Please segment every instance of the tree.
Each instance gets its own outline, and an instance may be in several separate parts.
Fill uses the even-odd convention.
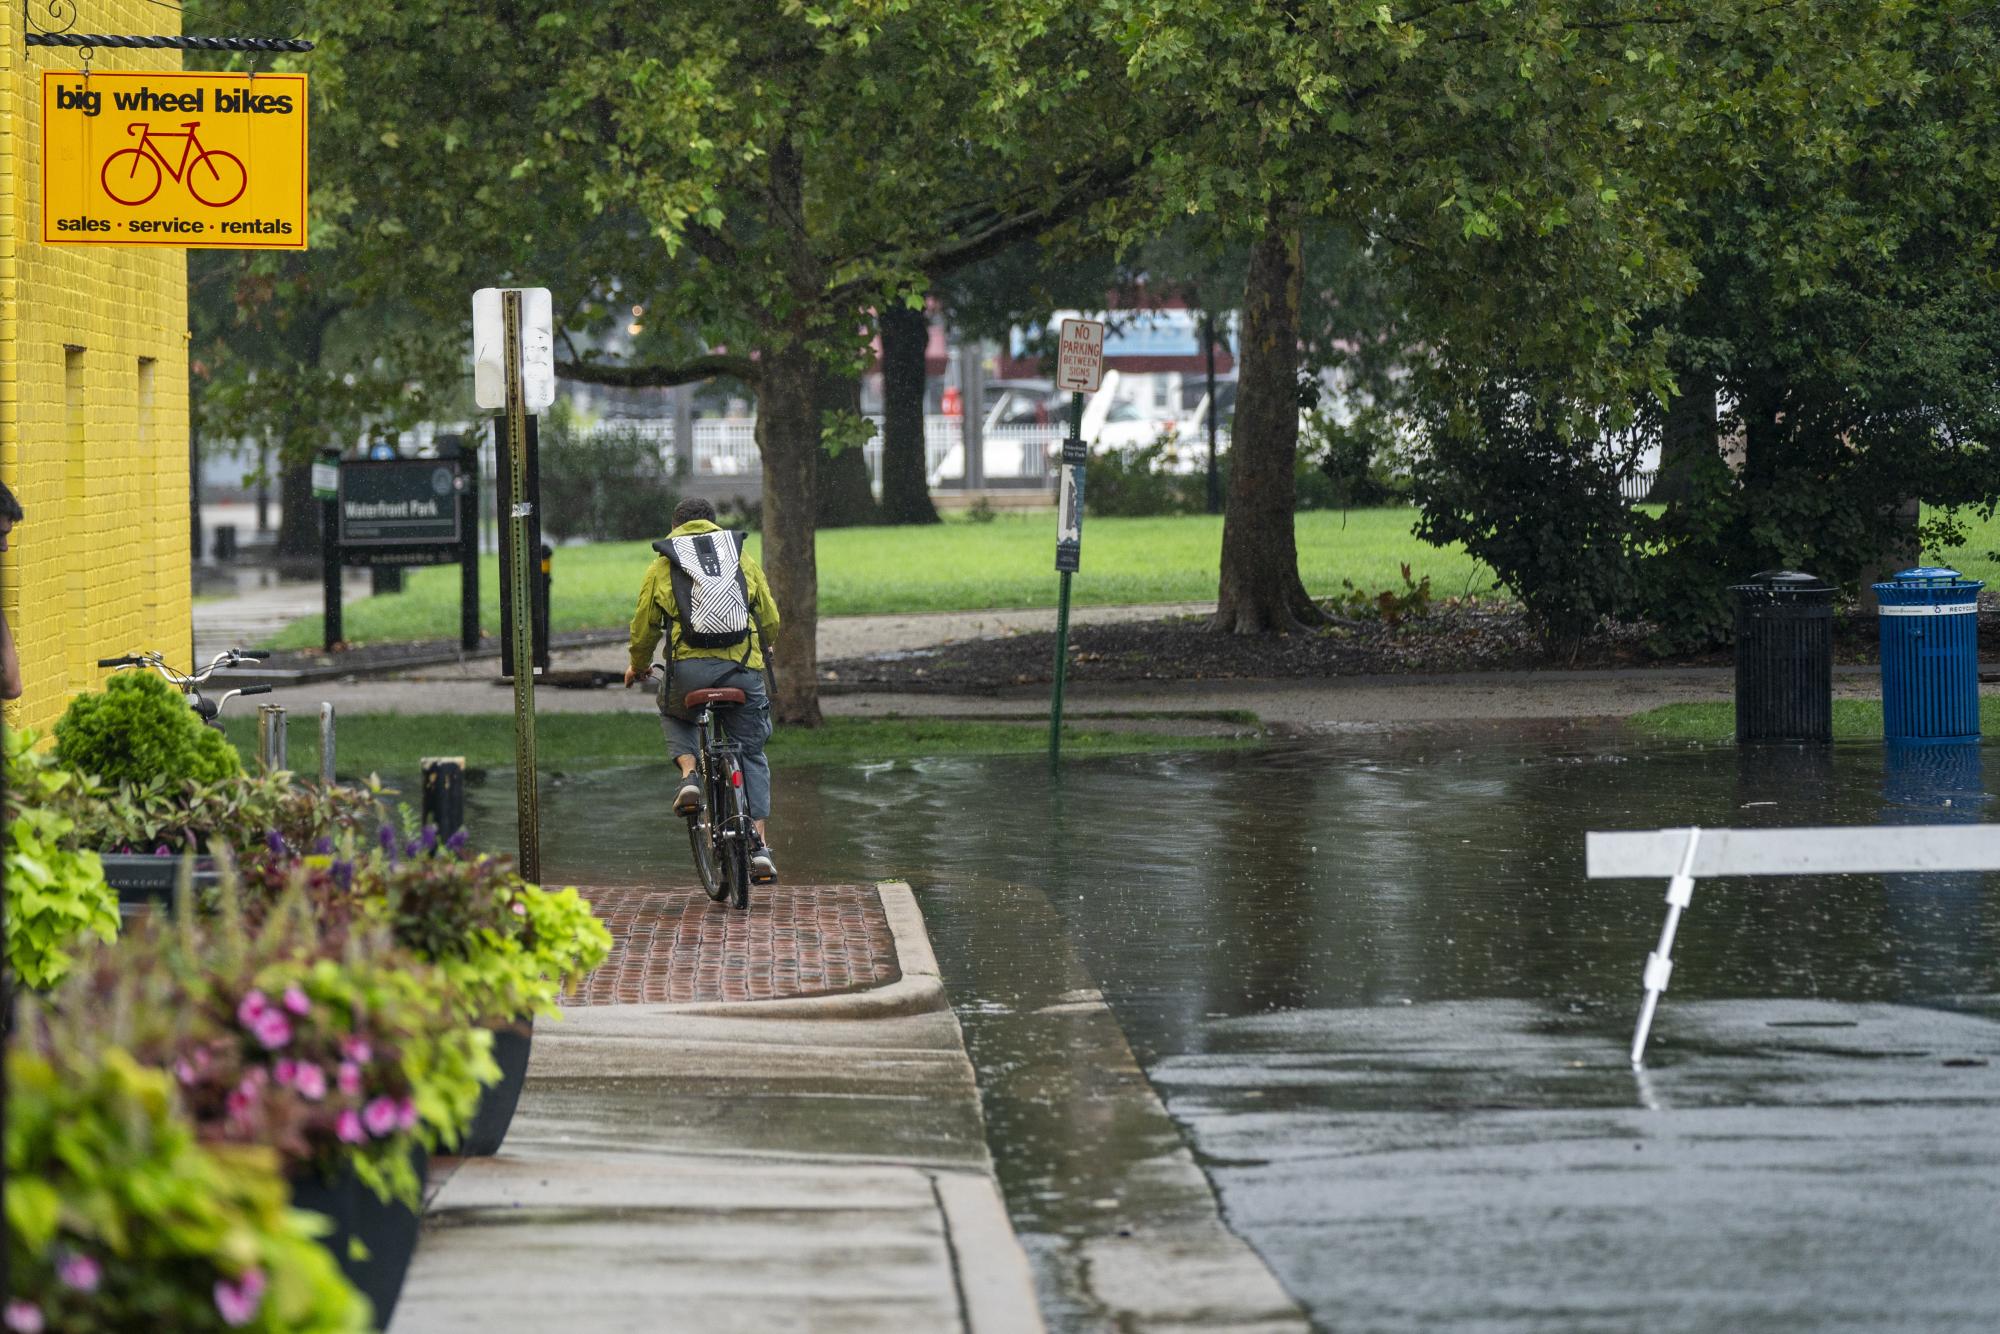
[[[456,394],[460,377],[458,340],[443,344],[437,330],[403,319],[398,312],[364,304],[343,289],[338,251],[324,250],[303,255],[232,251],[194,251],[190,258],[190,374],[191,432],[214,444],[252,441],[279,466],[283,506],[277,547],[281,557],[318,559],[318,509],[310,502],[309,461],[323,449],[347,449],[371,430],[398,431],[435,416],[440,404]]]
[[[331,89],[318,134],[351,136],[357,152],[337,183],[352,199],[352,226],[383,289],[458,310],[471,287],[515,279],[541,281],[564,301],[565,376],[611,385],[671,385],[729,373],[756,387],[764,469],[764,557],[789,631],[778,646],[777,715],[789,723],[817,722],[814,543],[823,439],[819,378],[854,363],[870,312],[921,296],[929,277],[1056,226],[1137,177],[1146,144],[1129,130],[1135,109],[1118,95],[1115,54],[1084,11],[1048,0],[1011,0],[974,9],[940,0],[889,3],[640,3],[487,5],[465,0],[333,4],[313,7],[321,46],[309,62]],[[641,344],[640,359],[614,362],[593,350],[589,335],[628,304],[644,304],[654,328],[697,333],[689,345]]]
[[[1120,9],[1137,96],[1186,99],[1197,122],[1157,159],[1156,199],[1167,213],[1207,213],[1257,239],[1272,262],[1293,248],[1289,231],[1315,218],[1344,222],[1394,280],[1396,299],[1435,395],[1464,394],[1489,367],[1538,368],[1584,406],[1667,388],[1664,331],[1642,337],[1640,312],[1685,290],[1693,270],[1669,226],[1687,202],[1667,152],[1710,120],[1738,116],[1767,96],[1787,104],[1857,86],[1868,73],[1840,73],[1827,32],[1852,33],[1907,8],[1896,0],[1727,1],[1680,10],[1622,0],[1523,0],[1509,4],[1430,4],[1397,11],[1368,0],[1309,5],[1128,0]],[[1251,508],[1225,541],[1217,624],[1224,629],[1288,628],[1302,617],[1290,544],[1261,537],[1280,509],[1288,470],[1266,465],[1254,486],[1232,488],[1232,504]],[[1297,363],[1293,375],[1244,367],[1235,444],[1276,458],[1288,454]],[[1243,305],[1284,321],[1291,264],[1255,264]],[[1746,68],[1736,56],[1771,37],[1797,62]],[[1282,333],[1250,339],[1272,359],[1287,355]]]
[[[1539,479],[1544,504],[1601,516],[1590,532],[1551,523],[1538,531],[1545,555],[1523,568],[1514,585],[1533,606],[1579,581],[1597,590],[1590,612],[1647,615],[1672,647],[1712,643],[1730,624],[1726,586],[1762,568],[1793,565],[1852,586],[1886,563],[1915,555],[1910,499],[1990,508],[2000,496],[1999,316],[1993,300],[2000,233],[1990,202],[2000,182],[2000,105],[1987,74],[1999,49],[1991,9],[1955,0],[1915,14],[1861,3],[1822,6],[1817,17],[1837,40],[1804,45],[1795,26],[1749,28],[1726,34],[1745,90],[1721,116],[1662,152],[1654,170],[1687,182],[1691,203],[1670,237],[1699,273],[1689,290],[1643,310],[1636,327],[1653,330],[1668,350],[1673,392],[1636,399],[1622,413],[1663,450],[1664,515],[1605,511],[1602,432],[1571,429]],[[1458,452],[1459,477],[1432,474],[1423,486],[1427,524],[1438,537],[1465,539],[1481,555],[1508,541],[1516,463],[1477,449]],[[1717,436],[1741,441],[1742,468],[1733,472],[1716,452]],[[1561,392],[1544,385],[1529,392],[1559,417]],[[1949,519],[1930,536],[1949,538]]]

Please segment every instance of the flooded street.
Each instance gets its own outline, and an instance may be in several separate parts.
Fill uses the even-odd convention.
[[[1702,882],[1684,922],[1645,1077],[1635,1078],[1623,1057],[1665,885],[1583,880],[1583,833],[1593,829],[1947,822],[1990,818],[1978,747],[1888,756],[1880,746],[1743,751],[1635,741],[1618,729],[1517,724],[1311,738],[1252,751],[1075,762],[1055,787],[1038,760],[942,760],[779,774],[774,833],[788,879],[823,881],[903,877],[916,887],[979,1074],[993,1152],[1054,1328],[1104,1328],[1092,1296],[1121,1273],[1120,1239],[1200,1223],[1198,1163],[1233,1229],[1252,1245],[1321,1328],[1345,1330],[1990,1329],[2000,1322],[2000,1146],[2000,893],[1993,878],[1961,875]],[[683,830],[665,816],[664,764],[561,779],[543,801],[550,876],[600,884],[686,878]],[[475,829],[509,829],[513,800],[502,775],[473,793]]]

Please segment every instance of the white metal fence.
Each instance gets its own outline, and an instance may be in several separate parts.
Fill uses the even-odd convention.
[[[1053,457],[1060,451],[1061,426],[998,427],[986,433],[981,451],[984,481],[1004,485],[1053,485]],[[761,462],[755,439],[755,417],[696,419],[693,423],[691,474],[698,479],[742,479],[755,483],[761,476]],[[962,418],[933,414],[925,418],[926,472],[931,486],[947,489],[966,486],[966,464]],[[663,467],[674,468],[679,451],[672,419],[620,419],[596,424],[587,430],[635,435],[657,446]],[[863,450],[872,482],[879,484],[881,475],[881,419],[871,418],[878,429]],[[490,467],[490,441],[482,445],[482,467]]]

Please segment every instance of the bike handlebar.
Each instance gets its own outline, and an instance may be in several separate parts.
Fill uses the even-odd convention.
[[[271,693],[274,688],[271,684],[266,683],[244,687],[236,691],[237,695],[244,696],[257,695]]]
[[[118,657],[99,659],[96,664],[100,668],[113,668],[140,665],[145,659],[135,656],[127,655]]]
[[[262,661],[272,657],[271,651],[265,650],[237,650],[233,652],[237,658],[247,661]]]

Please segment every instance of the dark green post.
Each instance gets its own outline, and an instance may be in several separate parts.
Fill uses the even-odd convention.
[[[1080,434],[1085,395],[1079,392],[1072,395],[1069,437],[1063,442],[1056,567],[1060,574],[1059,603],[1051,718],[1050,759],[1052,768],[1059,766],[1063,703],[1066,680],[1067,643],[1072,573],[1080,568],[1080,543],[1083,502],[1084,462],[1086,454]]]
[[[539,802],[534,707],[533,595],[534,567],[530,563],[531,492],[528,475],[528,425],[523,382],[521,345],[522,295],[516,288],[502,292],[508,457],[511,505],[506,536],[511,557],[510,582],[505,592],[512,609],[512,651],[516,725],[517,812],[519,827],[519,874],[530,883],[539,884]]]

